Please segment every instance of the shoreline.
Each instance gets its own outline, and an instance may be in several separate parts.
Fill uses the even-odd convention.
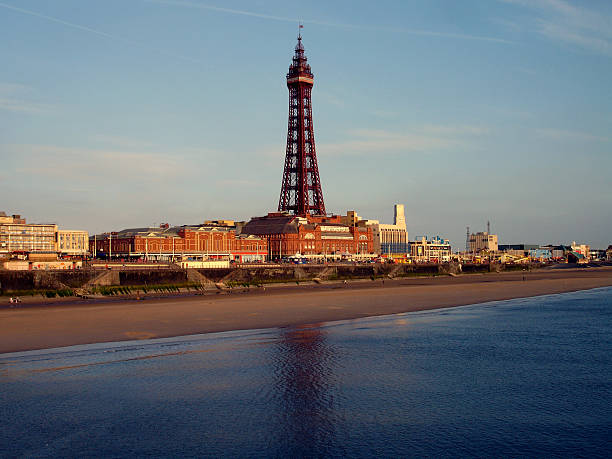
[[[301,285],[281,285],[263,288],[238,288],[200,295],[149,297],[145,301],[125,298],[86,300],[77,299],[23,303],[17,307],[0,309],[0,354],[95,343],[164,338],[206,333],[294,326],[451,307],[612,286],[612,268],[593,268],[588,270],[550,270],[446,276],[386,279]]]

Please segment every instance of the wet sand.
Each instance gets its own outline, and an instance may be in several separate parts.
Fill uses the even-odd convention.
[[[194,295],[178,297],[112,300],[84,300],[28,301],[16,308],[3,307],[0,311],[0,353],[49,348],[81,344],[168,337],[202,333],[299,325],[456,306],[516,298],[574,291],[612,285],[612,268],[592,268],[588,269],[566,269],[490,274],[465,275],[454,277],[411,278],[340,282],[294,286],[283,286],[234,290],[198,296]]]

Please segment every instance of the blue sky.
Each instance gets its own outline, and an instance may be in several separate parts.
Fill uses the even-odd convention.
[[[288,96],[284,78],[295,46],[298,20],[303,20],[304,46],[315,76],[313,95],[315,140],[327,212],[343,213],[352,208],[365,217],[391,223],[393,203],[405,203],[410,236],[439,234],[450,239],[457,249],[464,245],[466,226],[485,231],[487,219],[502,243],[585,242],[604,249],[612,240],[612,1],[583,2],[564,0],[439,0],[299,2],[274,1],[124,0],[0,0],[0,205],[8,213],[20,213],[33,222],[54,221],[64,228],[102,231],[157,224],[190,224],[216,218],[244,219],[276,210],[280,190],[286,132]]]

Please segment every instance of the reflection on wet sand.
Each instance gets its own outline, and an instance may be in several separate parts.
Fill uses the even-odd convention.
[[[276,349],[274,359],[276,407],[277,446],[279,456],[292,457],[300,456],[305,457],[324,456],[326,451],[339,448],[335,441],[335,429],[338,421],[337,404],[337,381],[334,373],[337,357],[326,341],[326,333],[319,323],[290,329],[282,330]]]

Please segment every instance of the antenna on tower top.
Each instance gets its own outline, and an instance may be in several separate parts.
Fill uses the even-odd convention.
[[[487,221],[487,233],[490,234],[490,221]]]
[[[301,39],[301,29],[303,28],[303,24],[300,22],[299,21],[298,28],[298,39]]]

